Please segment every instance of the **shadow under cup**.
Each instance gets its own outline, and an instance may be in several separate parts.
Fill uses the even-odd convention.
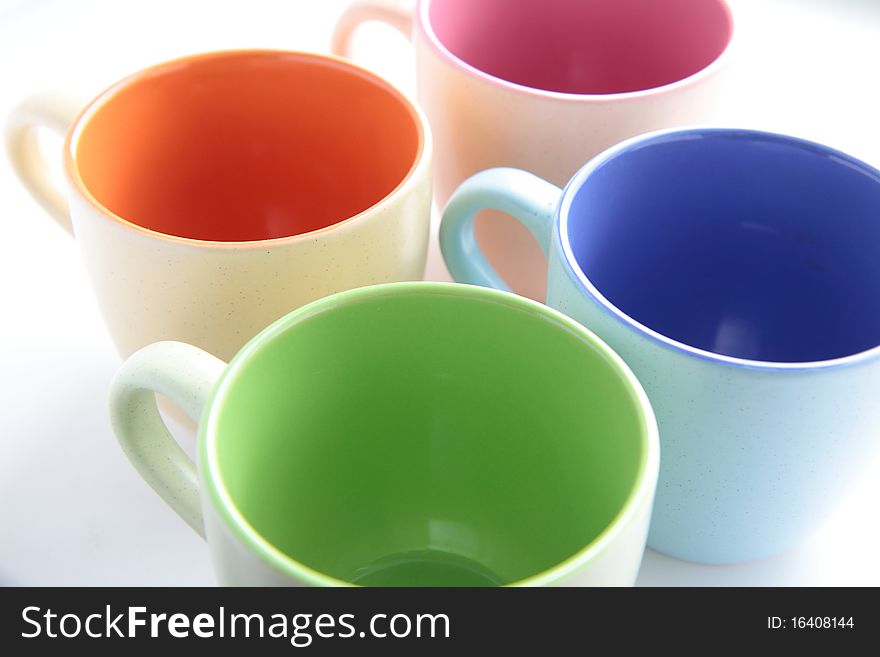
[[[338,60],[316,55],[270,51],[235,51],[202,55],[159,65],[134,75],[112,87],[86,109],[72,135],[67,165],[69,175],[96,204],[128,222],[162,234],[209,241],[254,241],[292,236],[322,229],[359,214],[382,200],[403,183],[418,162],[424,141],[418,117],[402,95],[378,77]]]
[[[295,572],[304,566],[334,580],[372,586],[497,585],[515,583],[540,574],[581,552],[618,519],[644,475],[649,429],[634,386],[607,354],[580,331],[514,296],[475,291],[467,294],[433,290],[353,297],[284,324],[233,362],[204,422],[202,439],[211,477],[239,514],[250,547],[265,552],[270,544]]]
[[[645,327],[671,340],[715,354],[757,361],[791,363],[825,361],[864,352],[880,344],[880,213],[880,172],[844,154],[813,143],[766,133],[730,130],[692,130],[645,137],[602,158],[570,196],[565,227],[572,254],[587,280],[609,303]]]

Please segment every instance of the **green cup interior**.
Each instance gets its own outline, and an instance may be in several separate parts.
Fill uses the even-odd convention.
[[[217,479],[251,542],[268,542],[288,568],[306,567],[348,583],[382,586],[461,586],[510,584],[545,572],[583,550],[613,522],[636,487],[644,467],[649,434],[639,395],[611,355],[581,328],[537,304],[505,294],[463,286],[419,284],[368,289],[336,296],[294,313],[263,333],[231,366],[212,406],[207,458],[216,460]]]

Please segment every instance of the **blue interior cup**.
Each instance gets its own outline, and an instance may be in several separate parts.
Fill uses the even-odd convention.
[[[644,387],[658,418],[662,455],[648,544],[666,555],[704,563],[738,563],[777,554],[804,538],[826,517],[865,462],[876,453],[880,387],[880,172],[866,164],[825,146],[777,134],[732,129],[691,129],[650,133],[622,142],[588,161],[563,190],[527,172],[507,167],[482,171],[461,184],[445,208],[440,233],[443,255],[455,280],[505,289],[506,285],[483,256],[473,229],[474,215],[485,207],[510,213],[532,232],[548,256],[547,303],[595,332],[628,363]]]
[[[567,230],[574,259],[601,295],[630,318],[667,338],[705,351],[743,359],[784,363],[822,361],[852,355],[880,345],[880,172],[843,153],[805,140],[755,131],[699,129],[661,133],[624,144],[574,184],[581,187],[568,190]]]

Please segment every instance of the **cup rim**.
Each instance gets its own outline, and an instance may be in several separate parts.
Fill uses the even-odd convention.
[[[330,54],[278,49],[253,48],[220,50],[196,53],[156,63],[128,75],[105,89],[85,104],[71,123],[65,135],[63,165],[66,179],[73,189],[94,209],[106,218],[126,228],[150,237],[173,243],[224,249],[261,248],[311,240],[364,218],[389,206],[408,193],[429,166],[432,149],[432,136],[427,119],[421,108],[405,94],[384,78],[342,57]],[[357,213],[334,223],[311,231],[269,239],[229,241],[200,239],[175,235],[151,229],[126,219],[110,210],[93,195],[82,179],[76,162],[76,152],[81,132],[95,113],[121,91],[149,77],[181,65],[207,60],[231,57],[256,57],[261,56],[280,57],[314,61],[326,66],[344,70],[373,84],[396,98],[412,117],[418,131],[418,146],[411,167],[397,185],[379,201]]]
[[[607,361],[620,378],[631,397],[638,415],[641,438],[641,455],[635,479],[627,497],[611,521],[581,549],[551,567],[505,586],[543,586],[555,583],[575,573],[587,564],[628,528],[644,505],[652,501],[658,474],[660,454],[658,426],[651,404],[639,381],[620,356],[588,329],[562,313],[530,299],[492,289],[455,283],[418,281],[375,285],[333,294],[295,310],[266,328],[248,342],[230,361],[210,394],[199,426],[197,451],[202,483],[206,496],[227,529],[250,551],[266,564],[285,575],[316,586],[358,586],[350,582],[331,576],[312,568],[281,551],[255,529],[237,507],[225,485],[217,453],[219,411],[237,375],[254,354],[266,343],[298,323],[322,313],[366,299],[405,294],[470,297],[523,310],[543,317],[561,328],[577,335]]]
[[[595,156],[577,171],[564,187],[555,211],[554,224],[554,238],[562,254],[567,274],[595,300],[602,312],[616,322],[651,340],[654,344],[682,355],[706,361],[765,371],[801,371],[836,368],[854,365],[880,356],[880,343],[866,350],[830,359],[807,361],[772,361],[743,358],[721,354],[693,346],[665,335],[636,320],[608,300],[587,276],[576,259],[570,240],[569,229],[570,212],[573,199],[592,174],[604,164],[627,152],[631,152],[649,144],[675,140],[700,138],[707,136],[722,135],[781,142],[820,152],[870,175],[880,183],[880,170],[853,156],[828,146],[805,139],[774,132],[739,128],[688,127],[657,130],[627,139]]]
[[[669,83],[644,89],[606,94],[585,94],[547,90],[520,84],[488,73],[472,65],[451,52],[436,34],[430,19],[429,7],[434,0],[418,0],[415,24],[425,40],[439,57],[460,71],[482,82],[488,82],[507,90],[538,98],[550,99],[565,102],[596,104],[625,101],[651,97],[691,86],[711,77],[720,69],[726,66],[730,58],[733,47],[738,41],[735,16],[728,0],[717,0],[725,12],[730,28],[727,42],[720,55],[707,65],[692,74]]]

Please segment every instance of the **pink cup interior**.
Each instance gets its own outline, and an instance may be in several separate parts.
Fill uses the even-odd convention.
[[[447,50],[469,65],[495,77],[536,89],[579,94],[610,94],[650,89],[672,83],[695,74],[716,60],[728,45],[732,32],[732,19],[723,0],[430,0],[429,19],[434,33]]]

